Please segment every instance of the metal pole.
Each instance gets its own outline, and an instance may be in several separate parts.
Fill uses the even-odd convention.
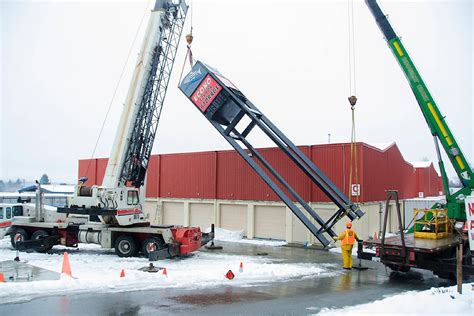
[[[35,216],[37,222],[40,222],[41,220],[41,183],[38,181],[36,181],[37,187],[36,192],[35,211],[36,211]]]
[[[463,244],[461,239],[457,248],[457,290],[459,294],[462,294],[462,268],[463,248]]]

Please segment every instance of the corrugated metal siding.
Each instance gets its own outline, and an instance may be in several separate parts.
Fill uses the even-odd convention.
[[[413,166],[404,160],[397,146],[392,146],[384,151],[381,151],[364,144],[363,148],[363,187],[364,191],[363,196],[363,201],[381,201],[386,199],[386,190],[398,190],[400,199],[415,197],[414,191],[416,180]]]
[[[150,159],[146,177],[146,197],[158,197],[159,193],[159,185],[160,173],[159,168],[160,160],[160,156],[156,155],[150,157]]]
[[[404,187],[406,191],[403,197],[404,198],[409,198],[416,197],[417,195],[415,191],[416,191],[416,182],[417,184],[416,177],[416,171],[411,164],[407,164],[404,168],[404,178],[403,187]]]
[[[311,151],[311,159],[315,165],[331,179],[339,188],[343,188],[344,184],[342,175],[343,173],[343,160],[340,158],[343,154],[343,148],[330,145],[326,146],[312,146]],[[322,191],[316,186],[312,184],[311,196],[311,200],[328,202],[330,201]]]
[[[217,177],[217,199],[234,200],[256,200],[265,198],[266,201],[271,194],[272,194],[271,189],[267,186],[238,154],[232,151],[218,152]]]
[[[88,182],[87,180],[86,185],[90,186],[95,185],[101,185],[105,172],[108,160],[107,158],[98,158],[96,159],[89,159],[79,160],[78,179],[82,177],[88,177]]]
[[[101,158],[97,159],[97,172],[96,176],[97,184],[100,185],[102,184],[105,174],[108,161],[108,158]]]
[[[423,196],[425,195],[424,189],[425,183],[424,184],[425,178],[426,168],[416,168],[415,171],[416,183],[416,187],[415,194],[416,192],[416,197],[420,197],[420,193],[424,195]]]
[[[437,173],[432,163],[429,167],[425,168],[415,168],[416,187],[415,192],[418,197],[419,192],[423,192],[423,197],[432,196],[438,196],[440,191],[443,192],[441,176],[440,178]]]
[[[347,197],[349,193],[350,153],[350,144],[330,144],[328,145],[317,145],[311,146],[311,160]],[[330,199],[315,185],[311,183],[311,201],[326,202],[330,202]],[[359,183],[361,180],[360,155],[361,150],[360,149],[361,146],[357,146],[358,158]],[[355,170],[354,170],[352,183],[355,183]]]
[[[413,197],[413,190],[412,192],[413,185],[416,181],[414,179],[414,169],[412,165],[405,161],[397,146],[391,146],[387,151],[388,158],[387,165],[388,170],[387,189],[394,189],[398,190],[399,198],[404,199]]]
[[[219,152],[208,152],[177,154],[152,155],[147,176],[147,197],[194,198],[205,199],[279,201],[276,195],[235,151],[221,151]],[[434,167],[414,169],[412,165],[406,162],[395,144],[383,151],[363,143],[358,143],[358,171],[361,190],[360,202],[381,201],[386,199],[385,189],[399,189],[400,198],[409,198],[418,197],[418,192],[423,191],[425,196],[437,196],[443,184]],[[307,146],[299,147],[336,185],[344,194],[349,195],[350,143]],[[279,149],[273,148],[259,149],[262,154],[287,180],[306,201],[319,202],[328,202],[329,200]],[[106,158],[87,160],[80,160],[78,176],[89,176],[88,185],[101,184],[105,171],[107,160]],[[355,175],[353,175],[353,183],[355,183]]]
[[[384,200],[385,190],[388,189],[385,184],[388,176],[387,163],[387,153],[380,151],[368,146],[362,146],[362,180],[362,186],[361,190],[363,201],[377,201]]]
[[[160,167],[160,172],[159,197],[188,198],[215,199],[216,163],[216,152],[202,152],[200,153],[170,154],[161,156]]]
[[[217,199],[245,200],[278,201],[280,200],[273,191],[241,157],[236,152],[230,151],[218,152],[217,183]],[[279,149],[273,148],[258,149],[262,155],[285,179],[304,200],[308,201],[310,196],[308,187],[309,181],[299,169],[295,167],[294,163],[284,154]],[[307,156],[309,152],[309,147],[298,147]],[[280,187],[287,194],[286,190]],[[271,176],[274,181],[275,179]]]
[[[403,202],[403,206],[404,226],[405,228],[409,227],[413,225],[414,215],[414,209],[428,209],[432,208],[435,203],[444,203],[447,201],[442,198],[436,199],[430,198],[432,199],[418,199],[408,199]]]
[[[430,187],[430,196],[439,196],[439,192],[443,192],[442,185],[440,189],[439,183],[443,184],[442,183],[441,177],[439,176],[436,170],[432,164],[430,167],[430,175],[429,179]]]
[[[82,177],[87,177],[88,179],[89,180],[85,183],[88,185],[98,184],[97,183],[96,177],[97,171],[96,172],[97,166],[97,159],[82,159],[84,160],[79,160],[78,173],[78,180]]]

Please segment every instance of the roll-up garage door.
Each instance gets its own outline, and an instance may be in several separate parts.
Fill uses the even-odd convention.
[[[243,231],[243,235],[247,237],[247,209],[248,209],[247,205],[220,204],[220,226],[225,229],[233,231]]]
[[[214,221],[213,210],[213,204],[207,203],[190,203],[190,225],[194,227],[199,226],[203,232],[207,228],[209,228]]]
[[[163,224],[166,225],[184,225],[184,203],[182,202],[163,202]]]
[[[276,239],[285,240],[286,230],[286,208],[282,206],[255,206],[255,237],[264,238],[269,238]]]

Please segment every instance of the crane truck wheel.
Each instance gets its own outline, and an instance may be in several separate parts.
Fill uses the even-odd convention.
[[[136,255],[138,250],[137,244],[134,238],[130,236],[126,235],[122,235],[117,238],[115,242],[115,250],[116,254],[120,257],[132,257]]]
[[[164,242],[158,237],[150,237],[143,242],[142,249],[142,254],[146,257],[150,256],[149,255],[150,250],[154,248],[154,251],[157,251],[164,248]]]
[[[23,229],[21,228],[17,228],[10,234],[11,238],[11,244],[14,249],[16,249],[16,242],[22,242],[28,240],[29,237],[27,232]]]
[[[42,230],[38,230],[34,232],[33,233],[31,236],[31,240],[36,240],[43,239],[49,236],[49,235],[46,231]],[[52,249],[53,245],[46,245],[40,247],[34,248],[34,250],[41,253],[46,252]]]

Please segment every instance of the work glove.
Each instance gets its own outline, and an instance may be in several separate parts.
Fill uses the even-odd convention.
[[[333,240],[336,241],[338,240],[337,237],[333,237]]]

